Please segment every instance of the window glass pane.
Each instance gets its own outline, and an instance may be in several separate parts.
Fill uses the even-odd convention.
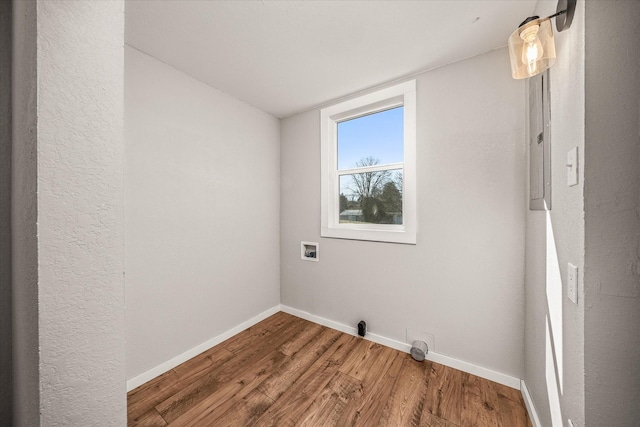
[[[387,170],[346,175],[340,175],[339,218],[339,224],[352,223],[397,224],[404,224],[402,215],[403,205],[402,191],[403,187],[403,176],[402,169]]]
[[[341,170],[377,164],[386,164],[403,162],[403,141],[404,107],[400,106],[392,109],[356,118],[338,123],[337,129],[338,145],[338,169]]]

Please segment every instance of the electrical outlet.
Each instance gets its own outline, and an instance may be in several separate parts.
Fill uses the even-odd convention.
[[[573,303],[577,304],[577,297],[578,299],[577,291],[578,285],[577,287],[578,277],[578,268],[572,264],[568,262],[567,271],[567,296]]]

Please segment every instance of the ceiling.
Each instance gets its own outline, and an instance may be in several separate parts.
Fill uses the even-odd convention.
[[[279,118],[286,117],[350,94],[409,75],[474,56],[506,45],[507,38],[522,20],[532,14],[537,0],[358,1],[260,1],[126,0],[126,43],[218,89]]]

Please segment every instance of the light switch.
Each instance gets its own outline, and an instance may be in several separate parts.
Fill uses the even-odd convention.
[[[567,165],[566,163],[567,171],[567,186],[573,186],[578,184],[578,147],[575,147],[569,151],[567,155]]]
[[[577,304],[578,294],[577,296],[578,268],[570,263],[568,263],[567,272],[567,296],[573,303]]]

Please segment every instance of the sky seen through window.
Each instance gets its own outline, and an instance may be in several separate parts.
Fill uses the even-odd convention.
[[[338,170],[342,170],[356,167],[356,163],[364,158],[371,157],[378,159],[380,165],[401,162],[403,162],[403,148],[404,106],[395,108],[345,121],[338,123]]]

